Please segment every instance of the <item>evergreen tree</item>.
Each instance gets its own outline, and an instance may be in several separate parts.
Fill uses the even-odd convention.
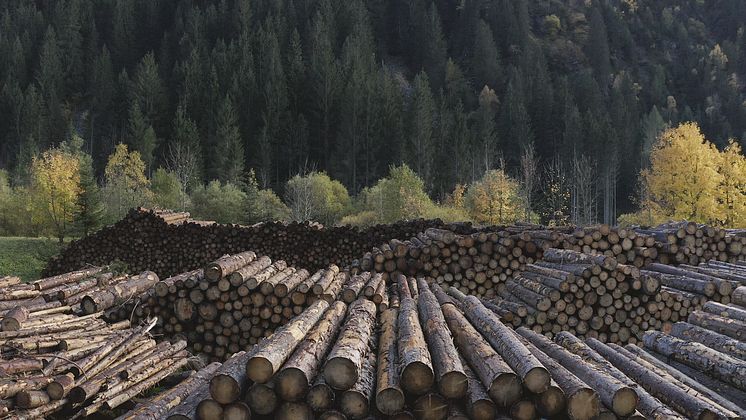
[[[76,217],[77,230],[84,236],[86,236],[102,227],[104,223],[104,207],[101,198],[100,191],[93,168],[93,164],[91,156],[83,152],[79,152],[78,157],[80,165],[80,194],[78,200],[78,213]]]
[[[336,117],[335,110],[338,99],[339,64],[334,54],[330,35],[331,31],[326,20],[321,14],[317,13],[313,25],[311,41],[310,75],[309,79],[312,91],[314,118],[313,125],[315,129],[314,134],[320,144],[316,145],[316,154],[324,169],[329,167],[329,158],[334,141],[332,132]]]
[[[237,116],[231,96],[226,95],[219,109],[217,117],[216,137],[218,141],[217,147],[215,151],[215,158],[214,165],[216,178],[225,183],[238,184],[242,178],[244,167],[244,153],[243,144],[237,124]]]
[[[502,72],[498,51],[493,36],[492,31],[486,23],[480,19],[477,24],[473,51],[472,52],[472,71],[475,78],[475,86],[481,89],[485,84],[494,90],[500,87]]]
[[[611,74],[610,52],[606,27],[603,17],[598,7],[594,7],[591,12],[590,21],[590,31],[588,35],[588,42],[586,48],[586,52],[594,72],[599,85],[605,93],[609,84],[609,78]]]
[[[157,138],[153,129],[144,115],[141,110],[138,102],[134,102],[130,109],[128,121],[128,143],[134,151],[138,151],[145,165],[146,171],[148,175],[153,167],[155,159],[154,153],[157,146]]]
[[[442,30],[440,17],[435,3],[431,3],[427,12],[425,24],[422,35],[422,43],[418,46],[422,52],[422,67],[426,71],[434,89],[438,89],[444,83],[447,54],[447,44],[444,38]]]
[[[410,119],[411,123],[408,145],[407,159],[414,170],[423,180],[430,180],[432,168],[434,150],[433,147],[433,124],[435,115],[435,105],[430,88],[427,73],[421,72],[415,77],[410,110]]]
[[[517,71],[513,68],[511,78],[508,84],[501,110],[500,117],[501,128],[500,133],[504,150],[508,158],[517,161],[519,155],[522,148],[534,142],[534,135],[532,130],[530,118],[526,109],[523,91],[523,84],[520,76]]]
[[[163,132],[161,124],[165,123],[164,119],[168,106],[165,88],[159,74],[158,66],[156,62],[154,54],[150,52],[143,57],[136,69],[131,83],[132,95],[132,100],[137,102],[142,112],[148,120],[150,124],[159,129],[159,131]]]

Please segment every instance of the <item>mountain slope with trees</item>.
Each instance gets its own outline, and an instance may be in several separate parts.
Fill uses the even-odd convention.
[[[664,129],[688,120],[697,122],[706,136],[721,151],[732,138],[744,145],[746,133],[746,3],[740,0],[445,0],[179,0],[83,0],[37,1],[10,0],[0,3],[0,113],[0,168],[8,169],[11,186],[22,187],[33,184],[32,161],[44,151],[78,137],[84,141],[79,150],[90,157],[88,177],[108,188],[110,157],[122,143],[140,155],[145,175],[158,185],[178,185],[165,176],[174,176],[180,186],[168,202],[185,204],[187,193],[206,197],[228,185],[240,185],[260,194],[272,209],[281,204],[268,188],[285,197],[285,182],[296,175],[322,170],[355,195],[387,174],[390,166],[405,163],[423,180],[426,192],[437,201],[452,200],[462,185],[501,179],[487,171],[501,169],[531,188],[520,193],[527,209],[547,217],[561,209],[575,222],[612,222],[646,198],[639,191],[638,173],[648,167],[655,140]]]

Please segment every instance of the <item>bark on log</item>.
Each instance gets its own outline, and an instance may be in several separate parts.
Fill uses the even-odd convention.
[[[434,376],[431,358],[419,321],[416,301],[410,297],[403,297],[401,301],[398,322],[398,351],[400,370],[400,385],[405,392],[414,395],[423,395],[434,383]]]
[[[497,351],[503,359],[521,378],[527,389],[534,393],[543,393],[548,387],[551,380],[549,372],[514,335],[511,329],[504,325],[493,312],[487,309],[478,298],[469,295],[464,301],[465,312],[467,317]]]
[[[205,278],[206,278],[211,282],[215,282],[224,277],[232,273],[256,259],[256,254],[250,250],[242,253],[233,255],[225,256],[205,266],[204,271]]]
[[[627,416],[635,412],[638,398],[634,390],[615,378],[593,365],[585,362],[581,357],[570,352],[563,347],[550,341],[545,337],[534,332],[524,327],[520,327],[516,331],[543,352],[564,366],[584,382],[597,391],[603,403],[618,415]]]
[[[298,346],[279,372],[276,378],[276,391],[281,398],[286,401],[301,401],[307,393],[313,380],[317,376],[326,355],[334,343],[341,324],[344,318],[347,307],[342,301],[335,301],[326,311],[321,319]]]
[[[688,341],[695,341],[701,343],[710,348],[737,358],[746,361],[746,343],[704,328],[684,322],[677,322],[672,327],[670,334],[680,339]]]
[[[397,336],[398,320],[398,309],[392,308],[382,312],[380,319],[380,330],[377,367],[377,381],[375,402],[378,410],[385,415],[391,416],[402,410],[405,404],[404,394],[399,385],[398,364]]]
[[[308,332],[317,322],[329,305],[326,301],[317,301],[306,309],[303,313],[275,332],[272,337],[260,344],[260,347],[246,363],[246,372],[251,380],[258,383],[266,383],[275,374]]]
[[[645,346],[657,352],[708,373],[712,376],[741,389],[746,391],[746,362],[732,357],[709,348],[701,343],[686,341],[655,331],[647,331],[642,338]]]
[[[431,356],[435,373],[435,378],[439,393],[447,399],[459,399],[465,396],[468,389],[466,377],[461,361],[444,317],[437,300],[424,279],[418,279],[419,293],[418,299],[419,307],[419,317]]]
[[[232,403],[238,400],[244,391],[247,380],[246,368],[246,364],[251,354],[243,351],[235,354],[223,364],[211,378],[209,384],[210,394],[213,399],[219,403],[224,405]]]
[[[376,307],[373,302],[363,299],[358,299],[349,306],[347,318],[336,342],[327,358],[323,371],[323,376],[328,385],[337,390],[348,390],[357,382],[367,350],[369,338],[374,332],[376,313]]]

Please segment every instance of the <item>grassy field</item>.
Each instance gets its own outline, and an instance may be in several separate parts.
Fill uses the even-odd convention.
[[[48,259],[57,254],[60,250],[60,246],[57,239],[15,237],[0,237],[0,275],[16,275],[21,277],[25,281],[37,279],[45,266]]]

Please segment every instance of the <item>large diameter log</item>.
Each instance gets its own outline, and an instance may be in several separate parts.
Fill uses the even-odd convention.
[[[214,282],[232,273],[251,262],[256,258],[256,254],[250,250],[242,253],[230,256],[223,257],[207,265],[204,269],[204,275],[209,281]]]
[[[19,306],[8,311],[4,316],[0,322],[0,329],[3,331],[17,331],[21,329],[22,325],[28,318],[30,313],[28,307]]]
[[[683,340],[690,341],[695,341],[701,343],[710,348],[737,358],[746,361],[746,343],[704,328],[684,322],[677,322],[672,327],[670,334]]]
[[[310,383],[317,375],[324,359],[329,350],[334,343],[340,326],[344,318],[347,306],[344,302],[335,301],[326,311],[321,319],[298,346],[279,372],[276,378],[276,392],[284,401],[298,401],[304,398],[310,387]]]
[[[265,269],[273,263],[270,258],[266,256],[262,256],[251,263],[231,273],[229,277],[229,280],[232,285],[237,286],[244,283],[252,276]]]
[[[328,410],[333,407],[335,398],[335,392],[326,382],[323,374],[318,374],[306,396],[306,401],[313,411],[318,412]]]
[[[183,403],[197,390],[202,387],[207,388],[210,379],[215,373],[221,365],[219,362],[214,362],[194,373],[186,379],[174,387],[156,396],[150,400],[141,404],[131,411],[116,420],[158,420],[164,418],[168,412]]]
[[[339,405],[340,410],[350,419],[356,420],[365,418],[369,415],[374,396],[375,383],[376,377],[376,355],[375,346],[376,338],[373,334],[370,339],[370,343],[371,347],[365,360],[362,366],[360,375],[357,382],[350,389],[343,392],[340,398]]]
[[[246,364],[251,354],[243,351],[235,354],[222,365],[210,380],[209,388],[211,397],[220,404],[229,404],[237,401],[240,397],[247,381]]]
[[[746,341],[746,322],[724,317],[701,311],[695,311],[689,314],[688,321],[690,323],[705,328],[741,341]]]
[[[303,402],[290,402],[286,401],[281,404],[273,414],[274,418],[278,420],[313,420],[314,418],[313,412],[309,405]]]
[[[476,375],[469,367],[467,362],[462,359],[462,363],[467,380],[468,391],[466,397],[466,407],[468,415],[475,420],[491,420],[495,418],[497,413],[497,409],[494,403],[489,396],[484,386]]]
[[[376,305],[371,301],[364,299],[358,299],[349,306],[347,318],[337,340],[329,354],[323,370],[323,375],[328,385],[337,390],[348,390],[357,382],[363,362],[365,358],[370,337],[374,332],[376,313]]]
[[[742,390],[746,390],[746,362],[719,352],[697,342],[686,341],[655,331],[647,331],[642,338],[646,347],[688,365],[707,372],[712,376],[732,385]]]
[[[447,399],[458,399],[463,397],[468,390],[466,376],[451,335],[436,298],[423,278],[418,279],[419,293],[418,299],[419,307],[419,317],[432,359],[439,393]]]
[[[246,372],[251,380],[258,383],[266,383],[275,374],[301,341],[320,318],[329,305],[326,301],[320,300],[311,305],[300,315],[294,318],[287,324],[278,330],[268,339],[261,343],[260,347],[246,363]]]
[[[517,335],[532,354],[547,368],[552,378],[559,386],[562,390],[565,397],[566,413],[569,418],[575,420],[589,420],[597,416],[600,411],[601,403],[599,395],[584,382],[562,365],[550,357],[540,350],[532,343],[522,336]]]
[[[458,310],[453,304],[444,304],[441,309],[461,355],[468,361],[470,366],[487,389],[492,400],[502,407],[508,407],[520,398],[522,390],[522,384],[520,379],[510,368],[500,356]]]
[[[417,419],[428,420],[444,420],[447,418],[449,411],[449,405],[447,400],[438,394],[430,392],[419,397],[412,403],[413,413]]]
[[[543,336],[536,333],[524,327],[520,327],[516,331],[543,352],[564,366],[589,386],[597,391],[603,403],[618,415],[627,416],[635,412],[638,398],[634,390],[615,378],[609,375],[594,365],[585,362],[581,357],[574,354]]]
[[[543,393],[548,387],[551,380],[549,372],[515,336],[510,328],[504,325],[494,313],[485,307],[479,299],[473,296],[467,296],[465,300],[465,312],[467,317],[497,351],[506,363],[521,377],[526,388],[534,393]]]
[[[587,344],[621,371],[628,377],[640,385],[649,393],[661,401],[651,400],[645,393],[641,392],[640,410],[646,417],[660,420],[680,417],[668,409],[667,405],[689,418],[700,419],[718,419],[717,408],[685,392],[659,375],[597,340],[591,338],[586,340]]]
[[[263,416],[271,414],[276,408],[279,402],[276,392],[274,390],[274,381],[270,381],[265,383],[255,383],[249,387],[246,393],[245,400],[251,410],[252,414],[257,414]]]
[[[391,416],[399,412],[404,408],[405,402],[404,394],[399,385],[397,339],[398,311],[395,307],[382,312],[380,319],[380,330],[377,367],[377,381],[375,402],[378,410],[385,415]]]
[[[740,286],[733,291],[731,296],[732,302],[733,303],[738,305],[742,307],[746,307],[746,286]]]
[[[434,374],[429,350],[422,331],[418,316],[416,301],[410,297],[401,298],[398,325],[398,347],[400,370],[400,384],[404,391],[413,395],[421,395],[431,388],[434,382]]]

